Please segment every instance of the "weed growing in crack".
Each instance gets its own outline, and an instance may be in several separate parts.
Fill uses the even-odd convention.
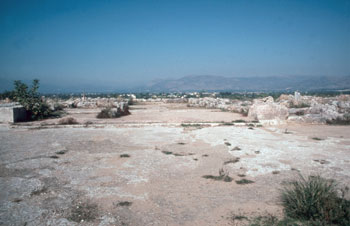
[[[51,156],[49,156],[49,158],[56,159],[60,158],[58,157],[60,156],[53,155]]]
[[[132,205],[132,202],[126,201],[121,201],[117,203],[116,202],[115,206],[120,207],[128,207]]]
[[[254,183],[254,181],[246,179],[240,179],[242,180],[238,180],[234,181],[237,182],[235,183],[241,185]]]
[[[219,171],[219,176],[208,175],[204,175],[203,178],[207,179],[211,179],[217,181],[231,182],[233,179],[229,176],[228,172],[226,172],[221,168]]]
[[[98,215],[98,208],[97,204],[92,203],[88,202],[77,202],[71,207],[71,211],[69,216],[68,217],[69,220],[80,223],[81,222],[88,221],[92,221],[96,219]]]
[[[241,119],[236,120],[232,121],[234,123],[246,123],[246,121]]]
[[[230,151],[237,151],[241,150],[241,148],[237,146],[236,146]]]
[[[169,155],[173,155],[177,157],[184,156],[186,155],[182,153],[175,153],[168,151],[162,151],[163,154]],[[193,155],[193,153],[189,153],[188,155]]]
[[[326,160],[319,160],[315,159],[317,160],[312,160],[319,163],[323,165],[324,164],[329,164],[330,162]]]
[[[219,125],[224,126],[232,126],[235,124],[231,122],[225,122]]]
[[[24,201],[20,198],[16,198],[11,201],[17,203],[18,203],[22,201]]]
[[[291,134],[293,133],[287,130],[289,129],[285,129],[284,134]]]
[[[240,221],[244,220],[248,220],[248,217],[247,217],[243,215],[233,215],[231,218],[232,221],[236,221],[236,220]]]
[[[54,153],[57,153],[55,154],[62,155],[64,154],[68,151],[66,150],[61,150]]]
[[[239,162],[240,158],[234,158],[236,159],[231,159],[224,162],[224,165],[232,163],[236,163]]]
[[[201,124],[184,124],[184,123],[180,125],[183,127],[197,127],[198,128],[202,126]]]
[[[45,193],[49,190],[48,189],[46,186],[42,187],[41,189],[33,191],[31,194],[31,196],[38,195]]]

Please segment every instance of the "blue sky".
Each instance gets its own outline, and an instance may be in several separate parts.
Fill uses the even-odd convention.
[[[50,83],[62,86],[73,84],[112,84],[118,87],[134,85],[160,78],[177,78],[189,75],[206,75],[237,76],[325,75],[329,76],[350,75],[350,0],[288,0],[264,1],[260,0],[198,1],[142,1],[132,0],[128,1],[50,0],[0,0],[0,78],[11,81],[16,79],[29,80],[37,77],[44,83]]]

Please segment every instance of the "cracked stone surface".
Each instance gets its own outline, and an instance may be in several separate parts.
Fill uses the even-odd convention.
[[[46,127],[38,128],[41,122],[18,124],[14,126],[0,125],[0,225],[178,225],[231,225],[230,217],[232,213],[242,213],[249,216],[264,213],[281,214],[278,197],[278,191],[283,181],[303,175],[319,174],[327,178],[335,179],[345,185],[350,185],[350,127],[298,124],[250,128],[244,123],[228,126],[214,120],[222,118],[226,123],[243,117],[237,114],[206,109],[189,109],[180,104],[133,105],[131,115],[117,119],[96,121],[87,127],[81,126]],[[205,179],[203,175],[217,175],[222,167],[233,179],[232,183]],[[80,110],[69,112],[81,122],[95,117],[95,112]],[[254,183],[240,186],[234,182],[243,178],[237,175],[243,175]],[[198,126],[184,126],[180,124],[192,122],[205,124]],[[239,157],[237,162],[227,164],[223,162]],[[126,201],[131,202],[130,206],[121,206],[117,204]],[[88,213],[95,213],[93,219],[89,219]],[[127,154],[131,157],[120,158],[120,154]],[[162,112],[159,119],[156,112]],[[313,140],[317,136],[322,140]]]

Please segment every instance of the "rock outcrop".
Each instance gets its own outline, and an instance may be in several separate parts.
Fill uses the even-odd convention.
[[[249,110],[248,117],[252,118],[261,122],[265,121],[273,124],[277,124],[282,122],[286,120],[287,119],[289,114],[288,109],[287,107],[274,102],[273,98],[271,97],[265,97],[267,98],[260,99],[256,99],[253,104],[250,108]]]

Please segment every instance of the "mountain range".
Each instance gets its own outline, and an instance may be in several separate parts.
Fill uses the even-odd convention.
[[[139,90],[153,92],[175,92],[198,91],[235,91],[239,92],[244,91],[289,91],[298,90],[302,91],[323,90],[341,90],[350,88],[350,76],[337,76],[333,77],[329,76],[280,76],[258,77],[229,77],[205,75],[201,75],[197,76],[187,76],[177,79],[163,79],[157,80],[143,87],[140,87]]]
[[[84,92],[109,93],[117,92],[121,93],[140,92],[181,92],[204,91],[213,91],[248,92],[295,91],[295,90],[304,91],[339,90],[350,90],[350,76],[289,76],[247,77],[230,77],[207,75],[198,75],[194,76],[187,76],[176,79],[162,79],[154,80],[148,83],[144,81],[144,85],[132,86],[127,86],[122,84],[106,83],[97,83],[93,84],[87,83],[77,83],[66,85],[53,84],[48,81],[40,81],[40,92],[45,93],[80,93]],[[13,81],[9,79],[4,79],[0,78],[0,92],[13,89]],[[29,84],[32,81],[23,81]]]

